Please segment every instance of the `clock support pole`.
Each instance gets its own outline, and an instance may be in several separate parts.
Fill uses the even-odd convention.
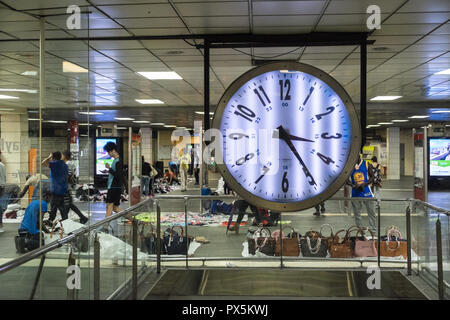
[[[366,142],[366,128],[367,106],[367,44],[363,41],[360,46],[360,112],[361,134],[361,151],[364,146]]]
[[[209,73],[210,65],[210,52],[209,43],[205,38],[204,45],[204,50],[203,55],[204,53],[204,122],[203,127],[205,132],[210,129],[210,76],[209,78],[210,72]],[[203,186],[208,186],[208,163],[205,162],[202,155],[199,156],[202,158],[201,163],[202,163],[201,168],[201,177]],[[201,133],[201,141],[204,141],[203,137],[204,133]],[[206,147],[206,141],[205,144]]]

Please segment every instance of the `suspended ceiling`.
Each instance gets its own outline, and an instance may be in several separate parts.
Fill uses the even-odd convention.
[[[39,39],[39,16],[46,16],[46,38],[115,37],[150,35],[170,35],[247,33],[260,34],[292,34],[316,32],[371,32],[368,40],[376,40],[375,44],[368,47],[367,83],[369,100],[378,95],[399,95],[403,97],[393,103],[373,104],[369,101],[368,124],[389,120],[389,111],[393,118],[422,114],[431,114],[428,120],[441,121],[450,120],[450,114],[432,114],[433,109],[450,109],[450,75],[438,75],[434,73],[450,68],[450,2],[446,0],[398,0],[264,1],[250,0],[246,1],[134,0],[0,0],[0,39]],[[110,121],[117,117],[132,116],[138,120],[169,123],[181,126],[191,126],[194,119],[203,119],[193,110],[201,110],[203,103],[203,51],[192,46],[202,40],[131,40],[127,41],[46,41],[46,118],[58,117],[67,120],[69,116],[83,121],[77,110],[110,110],[98,117],[91,116],[91,121]],[[331,47],[296,47],[211,49],[211,103],[213,107],[227,86],[238,76],[252,67],[252,59],[290,59],[313,65],[329,73],[343,85],[355,102],[359,102],[360,71],[359,46],[354,45]],[[39,71],[39,41],[0,42],[0,88],[39,89],[39,76],[21,75],[26,71]],[[38,108],[38,93],[0,92],[20,99],[0,101],[0,108],[33,109]],[[81,30],[68,30],[66,8],[74,3],[82,9]],[[368,6],[375,4],[381,8],[381,30],[368,31],[366,24]],[[139,75],[137,71],[176,71],[184,80],[149,80]],[[90,73],[63,73],[62,61],[68,61],[88,69]],[[140,105],[135,99],[159,99],[165,102],[163,107]]]

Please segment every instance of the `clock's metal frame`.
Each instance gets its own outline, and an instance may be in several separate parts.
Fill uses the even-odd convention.
[[[219,131],[223,113],[227,104],[234,94],[247,82],[255,77],[267,72],[280,70],[299,71],[309,74],[323,81],[336,92],[344,104],[346,108],[350,118],[352,129],[352,142],[349,155],[346,164],[338,177],[324,192],[309,199],[297,202],[278,202],[266,200],[254,195],[239,184],[228,170],[224,162],[222,154],[222,150],[218,153],[222,156],[221,163],[217,164],[219,170],[224,179],[231,189],[239,194],[244,199],[255,206],[281,212],[286,211],[297,211],[310,208],[326,200],[335,194],[343,185],[353,170],[354,166],[358,159],[361,146],[361,129],[357,113],[351,98],[344,88],[333,78],[325,72],[313,66],[301,63],[293,62],[274,62],[254,68],[243,74],[232,83],[226,90],[220,99],[214,115],[212,127]]]

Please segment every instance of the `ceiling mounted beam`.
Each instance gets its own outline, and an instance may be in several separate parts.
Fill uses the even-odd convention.
[[[217,44],[221,47],[228,45],[238,45],[242,46],[247,44],[264,45],[265,47],[276,46],[323,46],[327,45],[331,46],[340,45],[359,45],[362,43],[373,44],[374,40],[367,41],[368,33],[364,32],[314,32],[306,34],[290,34],[286,35],[274,34],[209,34],[169,35],[139,36],[103,37],[85,37],[63,38],[47,38],[46,41],[119,41],[142,40],[174,40],[181,39],[183,40],[196,39],[207,41],[213,46]],[[2,39],[0,42],[35,41],[39,41],[39,39]]]

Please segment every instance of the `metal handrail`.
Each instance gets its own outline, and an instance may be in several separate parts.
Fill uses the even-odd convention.
[[[170,199],[183,200],[186,198],[190,200],[220,200],[224,199],[235,200],[241,200],[242,198],[235,196],[216,196],[194,195],[158,195],[153,198],[159,200]],[[450,216],[450,210],[438,207],[431,204],[427,202],[422,201],[418,199],[410,198],[398,198],[394,199],[381,199],[382,202],[412,202],[416,203],[440,213]],[[369,198],[340,197],[332,197],[327,200],[344,201],[350,201],[352,200],[377,202],[379,200],[373,197]]]
[[[93,231],[99,227],[105,224],[130,214],[131,212],[153,201],[151,199],[147,199],[139,203],[120,212],[91,225],[82,227],[71,234],[64,237],[60,239],[50,243],[30,252],[25,254],[18,258],[10,261],[0,266],[0,274],[15,268],[55,249],[59,248],[63,245],[70,242],[74,239],[86,233]],[[133,216],[140,214],[140,212],[137,212],[130,215]]]

